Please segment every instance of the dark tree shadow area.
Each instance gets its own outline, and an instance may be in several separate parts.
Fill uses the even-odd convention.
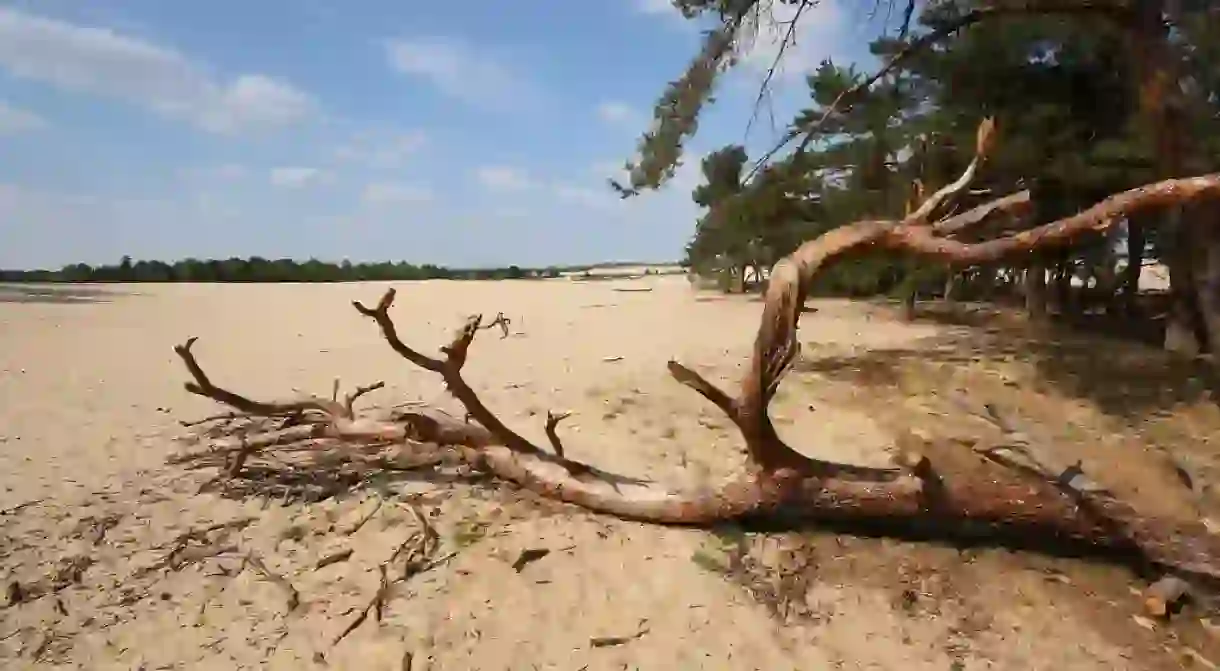
[[[1154,341],[1156,324],[1120,331],[1122,325],[1103,317],[1080,319],[1079,323],[1033,326],[1011,311],[977,306],[934,307],[920,309],[915,321],[953,327],[946,333],[924,339],[907,348],[874,349],[852,355],[811,358],[797,362],[798,370],[828,374],[844,374],[876,384],[897,384],[902,376],[902,367],[915,362],[930,365],[959,364],[966,365],[989,361],[1005,361],[1032,364],[1040,382],[1061,395],[1091,401],[1103,412],[1117,418],[1136,420],[1173,411],[1177,407],[1220,399],[1220,374],[1206,361],[1175,355],[1135,340]]]
[[[118,298],[139,295],[131,292],[125,292],[107,288],[63,285],[0,284],[0,303],[69,304],[86,304],[109,303]]]

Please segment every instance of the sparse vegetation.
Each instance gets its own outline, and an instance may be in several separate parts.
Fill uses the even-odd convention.
[[[1172,5],[1161,0],[1008,3],[957,0],[931,3],[888,3],[900,30],[876,38],[869,48],[887,64],[873,75],[827,61],[807,78],[811,105],[794,116],[776,149],[752,163],[742,145],[728,145],[702,159],[702,180],[691,196],[705,211],[687,248],[686,264],[724,291],[764,287],[769,267],[807,240],[860,219],[903,217],[965,166],[973,150],[969,137],[980,115],[995,118],[1002,137],[976,190],[960,201],[965,208],[999,198],[991,216],[939,235],[968,243],[1034,227],[1083,209],[1110,194],[1160,179],[1220,170],[1220,85],[1214,75],[1220,31],[1212,2]],[[1220,246],[1206,221],[1215,216],[1215,204],[1198,203],[1177,211],[1162,210],[1125,217],[1115,226],[1034,253],[962,265],[945,255],[934,258],[872,255],[826,269],[810,290],[815,295],[902,297],[913,317],[917,298],[1022,302],[1035,321],[1055,316],[1074,324],[1087,314],[1103,313],[1112,318],[1111,331],[1131,330],[1126,322],[1165,317],[1156,336],[1169,349],[1191,353],[1220,350],[1220,306],[1199,292],[1191,278],[1217,277],[1220,255],[1201,252]],[[744,47],[769,19],[772,1],[725,2],[677,1],[684,11],[717,23],[686,74],[667,88],[656,106],[655,127],[642,137],[627,196],[666,182],[713,89],[707,74],[732,67],[734,48]],[[1140,297],[1140,269],[1152,262],[1169,267],[1170,292],[1153,300]],[[815,0],[780,0],[800,12],[818,4]]]
[[[338,263],[313,259],[303,262],[290,259],[269,259],[255,256],[244,259],[240,258],[200,260],[187,259],[169,263],[161,261],[133,260],[126,256],[117,264],[93,266],[80,263],[66,266],[58,270],[0,270],[0,282],[77,283],[119,282],[128,283],[191,282],[257,283],[274,282],[312,282],[461,280],[554,279],[566,274],[580,273],[588,279],[591,266],[548,266],[544,268],[525,268],[515,265],[498,268],[450,268],[429,264],[417,265],[405,262],[355,263],[346,260]],[[621,262],[596,267],[622,267]]]

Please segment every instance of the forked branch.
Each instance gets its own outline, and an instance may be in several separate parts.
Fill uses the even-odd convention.
[[[1072,542],[1099,550],[1134,552],[1184,579],[1220,581],[1220,539],[1200,524],[1184,524],[1147,517],[1104,491],[1064,488],[1061,475],[996,469],[996,476],[980,479],[947,477],[922,455],[899,468],[868,468],[811,459],[782,442],[768,415],[769,403],[798,352],[797,326],[811,283],[831,263],[881,247],[964,265],[993,261],[1050,244],[1067,244],[1082,234],[1104,230],[1127,214],[1199,198],[1220,196],[1220,174],[1161,182],[1118,194],[1072,217],[989,242],[969,244],[938,237],[949,220],[966,227],[995,211],[1018,211],[1028,199],[1017,196],[1004,204],[992,203],[935,224],[931,219],[966,188],[985,157],[991,130],[989,121],[980,126],[978,155],[966,174],[902,221],[864,221],[836,229],[808,242],[774,266],[748,370],[735,397],[677,361],[669,364],[670,375],[716,405],[741,430],[750,465],[744,474],[715,487],[674,491],[616,476],[568,458],[555,430],[560,416],[551,414],[544,429],[554,452],[543,449],[503,424],[461,375],[473,341],[482,326],[482,316],[472,316],[437,357],[422,354],[402,341],[390,313],[396,293],[390,288],[374,308],[355,302],[357,311],[375,321],[389,346],[412,364],[437,374],[475,422],[467,423],[425,408],[400,413],[395,422],[375,422],[355,417],[347,404],[312,397],[283,402],[258,402],[213,385],[189,351],[194,339],[176,348],[194,379],[186,388],[250,415],[310,414],[334,436],[357,441],[414,440],[450,445],[497,476],[541,495],[619,517],[666,524],[708,525],[731,520],[826,524],[845,529],[882,528],[894,534],[944,538],[987,538],[1017,546]]]
[[[295,399],[265,402],[251,399],[214,385],[198,363],[192,351],[193,347],[197,341],[197,337],[191,337],[183,344],[174,346],[174,351],[182,360],[194,381],[185,383],[185,387],[188,392],[209,398],[246,414],[269,417],[299,414],[312,411],[320,413],[328,419],[351,418],[347,409],[336,401],[314,396],[303,396]]]

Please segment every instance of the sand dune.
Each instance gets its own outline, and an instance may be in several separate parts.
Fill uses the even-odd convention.
[[[308,505],[194,493],[210,473],[189,472],[164,463],[184,429],[176,422],[216,412],[214,404],[187,394],[173,344],[198,335],[196,353],[215,380],[254,396],[283,396],[295,388],[327,394],[336,375],[349,386],[383,379],[388,385],[371,402],[445,401],[436,380],[396,357],[349,301],[376,301],[386,285],[123,286],[0,295],[0,510],[0,559],[10,583],[52,585],[54,593],[0,610],[0,657],[7,668],[155,669],[318,668],[384,669],[443,669],[554,669],[1131,668],[1127,644],[1060,615],[1028,615],[1020,604],[996,608],[989,629],[965,648],[949,646],[958,619],[908,616],[879,589],[839,579],[809,586],[810,616],[782,622],[748,590],[700,567],[696,558],[717,540],[706,532],[641,526],[544,505],[500,487],[477,489],[411,482],[389,492],[363,491]],[[615,292],[618,282],[401,282],[395,313],[404,339],[425,349],[443,343],[468,312],[504,313],[513,319],[511,338],[480,337],[467,376],[502,418],[539,440],[548,409],[573,411],[565,429],[569,452],[614,470],[674,482],[696,482],[727,475],[739,462],[739,442],[713,408],[666,377],[664,362],[674,357],[720,380],[736,379],[748,351],[760,305],[746,298],[697,297],[681,275],[629,281],[652,292]],[[797,381],[774,407],[781,429],[799,444],[848,462],[883,463],[894,435],[868,411],[835,401],[852,391],[841,383],[809,384]],[[398,587],[380,624],[371,619],[334,647],[331,643],[378,587],[376,568],[412,528],[411,516],[391,499],[404,490],[422,495],[451,560]],[[807,351],[847,352],[907,346],[946,327],[900,324],[857,304],[826,300],[802,325]],[[207,537],[233,550],[178,567],[156,567],[186,531],[249,516],[252,521]],[[288,613],[283,589],[241,565],[251,551],[293,584],[303,603]],[[551,551],[519,572],[509,566],[523,549]],[[351,550],[348,559],[315,571],[321,556]],[[376,508],[373,518],[353,534],[345,532]]]

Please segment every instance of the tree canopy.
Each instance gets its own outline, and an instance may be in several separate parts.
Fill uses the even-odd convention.
[[[347,261],[336,263],[312,259],[302,262],[291,259],[268,259],[260,257],[199,260],[191,258],[169,263],[156,260],[133,260],[125,255],[119,263],[94,266],[81,263],[66,266],[59,270],[36,270],[30,271],[0,270],[0,281],[18,282],[321,282],[456,279],[486,280],[497,279],[552,278],[566,272],[587,270],[589,266],[525,268],[514,265],[499,268],[455,269],[430,264],[416,265],[405,262],[354,263]]]
[[[984,115],[996,119],[1001,139],[969,204],[1030,188],[1035,206],[1024,222],[1002,222],[1010,228],[1056,219],[1113,193],[1161,178],[1220,170],[1220,78],[1215,63],[1220,51],[1220,20],[1209,2],[1183,3],[1181,13],[1154,15],[1172,28],[1164,36],[1171,66],[1187,99],[1182,130],[1191,140],[1177,174],[1165,174],[1154,127],[1141,114],[1148,70],[1137,42],[1135,10],[1147,2],[1023,2],[948,0],[906,5],[897,34],[880,36],[868,46],[884,65],[875,75],[828,61],[807,76],[808,105],[790,121],[778,152],[750,160],[740,146],[726,146],[703,160],[703,180],[692,196],[705,211],[687,248],[687,263],[703,272],[726,272],[740,286],[747,269],[766,267],[807,239],[859,219],[900,217],[915,197],[945,184],[971,159],[973,129]],[[624,195],[659,186],[680,158],[683,140],[695,132],[700,106],[713,92],[706,72],[724,72],[772,2],[675,2],[689,15],[713,14],[719,21],[685,75],[669,85],[656,106],[653,128],[643,136]],[[1125,283],[1132,292],[1144,259],[1164,259],[1170,247],[1160,228],[1131,222],[1116,235],[1084,241],[1072,250],[1041,253],[1034,263],[1047,268],[1064,288],[1072,281],[1113,293]],[[854,294],[937,287],[956,270],[884,257],[836,267],[822,277],[820,290]],[[999,277],[1016,278],[1016,269],[983,273],[989,287]],[[792,0],[800,9],[815,4],[810,0]]]

